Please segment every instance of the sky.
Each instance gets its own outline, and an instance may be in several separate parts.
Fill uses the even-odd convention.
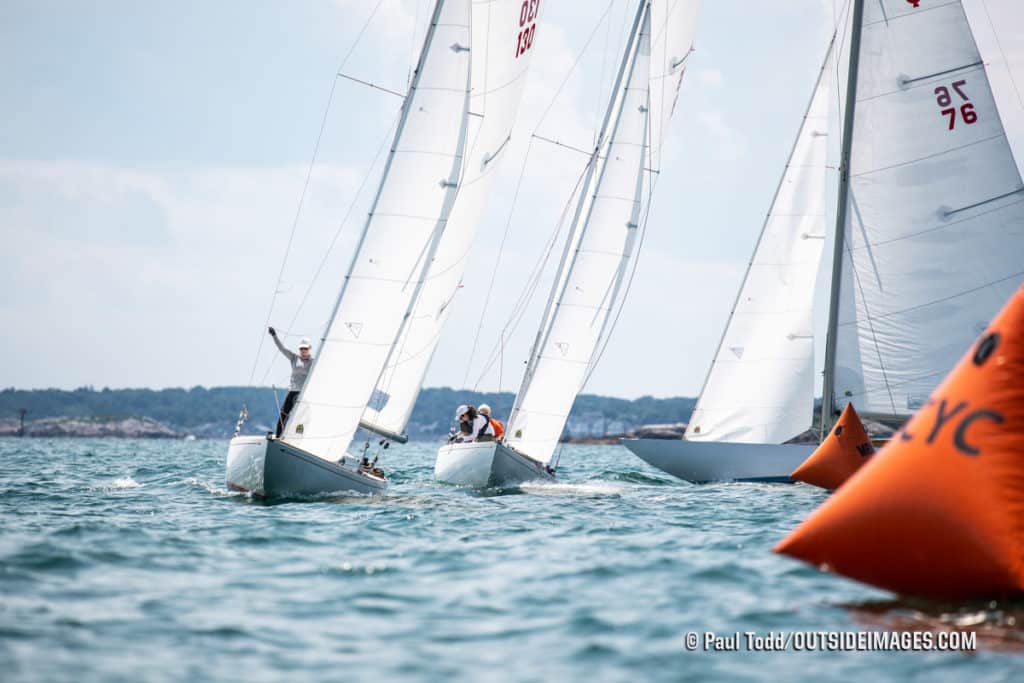
[[[287,382],[288,366],[264,343],[267,318],[292,342],[320,336],[380,170],[378,151],[389,139],[400,100],[392,95],[335,76],[337,71],[404,92],[427,15],[429,0],[382,0],[375,14],[371,0],[171,2],[19,0],[0,5],[0,237],[0,325],[0,386],[26,388],[221,386]],[[666,146],[638,269],[614,334],[585,391],[625,398],[698,394],[811,92],[841,0],[704,0],[695,47]],[[484,373],[484,363],[570,193],[579,153],[531,139],[533,133],[588,148],[634,0],[546,1],[519,122],[426,385],[515,390],[539,320],[543,287],[494,366]],[[1024,13],[1018,0],[964,0],[1019,164],[1024,155]],[[520,173],[525,178],[517,201],[512,196]],[[299,210],[315,146],[316,160]],[[492,272],[496,283],[489,300],[485,296]],[[507,224],[509,241],[498,255]]]

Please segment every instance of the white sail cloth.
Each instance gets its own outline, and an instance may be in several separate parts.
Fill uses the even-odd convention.
[[[569,267],[561,271],[556,282],[556,296],[542,327],[507,429],[509,443],[543,463],[551,460],[573,402],[595,360],[594,356],[614,304],[636,239],[645,191],[649,185],[648,152],[650,45],[650,17],[646,9],[639,24],[639,33],[631,41],[632,56],[627,51],[625,76],[611,108],[610,125],[591,162],[590,174],[581,194],[566,252]]]
[[[469,0],[437,0],[431,24],[376,197],[315,362],[283,435],[284,440],[326,460],[336,460],[344,455],[394,345],[449,216],[461,174],[469,113],[471,21]]]
[[[686,434],[686,439],[748,443],[783,443],[811,427],[814,391],[814,331],[813,304],[816,278],[826,231],[825,183],[827,166],[830,80],[827,74],[832,52],[830,46],[809,105],[703,389],[691,417]]]
[[[649,167],[657,171],[661,169],[661,151],[675,107],[684,72],[692,51],[700,6],[700,0],[653,0],[650,5],[651,43],[650,68],[650,102]]]
[[[363,424],[380,431],[398,434],[404,432],[447,318],[460,287],[462,276],[484,207],[491,193],[497,169],[509,144],[537,35],[539,18],[539,2],[525,3],[520,0],[495,0],[473,5],[473,92],[470,102],[471,111],[482,116],[481,123],[469,147],[458,197],[428,272],[413,313],[407,322],[363,418]]]
[[[901,0],[865,3],[852,147],[848,217],[846,222],[837,337],[834,406],[852,401],[861,414],[902,418],[914,412],[1024,278],[1024,192],[973,36],[960,1],[911,4]]]

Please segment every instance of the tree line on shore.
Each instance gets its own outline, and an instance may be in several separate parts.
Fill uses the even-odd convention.
[[[276,420],[278,401],[283,400],[283,391],[276,396],[269,387],[197,387],[192,388],[148,389],[118,389],[83,387],[74,390],[44,389],[27,390],[11,388],[0,390],[0,421],[18,420],[20,410],[24,410],[27,422],[47,418],[74,418],[98,421],[150,417],[178,432],[211,437],[229,436],[233,431],[240,409],[245,406],[249,414],[245,433],[258,433],[269,430]],[[642,397],[634,400],[583,394],[575,400],[566,429],[567,435],[585,437],[624,433],[642,425],[687,422],[695,401],[686,397],[664,398]],[[408,429],[410,438],[431,438],[448,433],[455,407],[461,404],[490,404],[494,415],[504,418],[511,409],[514,397],[510,392],[476,392],[443,387],[423,389],[415,406]]]

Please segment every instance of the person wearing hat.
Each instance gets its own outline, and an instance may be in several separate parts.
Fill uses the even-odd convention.
[[[493,434],[495,439],[500,439],[504,433],[504,424],[499,420],[491,416],[491,410],[488,404],[481,404],[477,410],[479,414],[484,416],[489,420]]]
[[[288,393],[281,408],[275,435],[280,438],[290,412],[303,386],[313,361],[310,341],[304,337],[300,342],[296,353],[285,347],[278,337],[274,327],[269,327],[268,331],[281,353],[288,359],[292,369]]]
[[[459,424],[459,431],[452,434],[449,440],[457,442],[494,441],[494,431],[488,418],[478,413],[475,407],[471,405],[460,405],[456,412],[456,419]]]

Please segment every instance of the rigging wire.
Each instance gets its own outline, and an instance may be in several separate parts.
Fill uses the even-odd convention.
[[[1003,61],[1007,68],[1007,72],[1022,109],[1024,109],[1024,100],[1019,89],[1008,59],[1003,48],[990,13],[987,0],[980,0],[984,9],[996,43],[1002,57]]]
[[[378,147],[370,167],[371,171],[366,173],[352,200],[349,204],[328,248],[324,253],[311,280],[307,286],[302,298],[289,323],[288,330],[293,328],[334,249],[351,216],[352,212],[357,204],[371,177],[375,177],[371,170],[376,166],[393,135],[393,131],[401,114],[399,110]],[[271,358],[267,368],[261,380],[261,385],[265,380],[273,368],[273,358]]]
[[[285,249],[271,301],[263,328],[268,328],[271,319],[296,232],[299,220],[319,152],[320,147],[337,87],[338,81],[338,76],[343,70],[384,1],[378,0],[374,8],[352,43],[335,72],[336,75],[332,82],[313,152],[307,171],[296,212],[291,227],[287,244]],[[260,339],[250,375],[248,386],[252,386],[259,360],[265,340],[265,335],[261,334]]]
[[[506,340],[514,333],[522,319],[542,278],[544,270],[557,242],[563,226],[576,197],[591,162],[588,162],[581,171],[571,193],[566,201],[561,214],[546,244],[545,248],[530,274],[527,280],[527,284],[514,305],[495,345],[488,356],[488,360],[474,386],[475,391],[502,352]]]
[[[467,385],[473,359],[477,349],[483,325],[490,302],[500,263],[511,227],[513,212],[510,210],[499,247],[495,265],[491,270],[491,276],[486,295],[483,311],[480,317],[466,365],[462,386]],[[512,202],[513,211],[519,195],[533,144],[533,138],[531,137],[526,152],[523,165],[514,190]]]
[[[466,362],[466,371],[463,381],[463,387],[467,383],[482,329],[490,305],[493,287],[501,262],[516,207],[520,189],[527,168],[534,137],[543,125],[569,80],[575,71],[598,31],[604,23],[615,1],[609,1],[566,75],[559,85],[531,134],[530,142],[521,168],[512,203],[510,207],[503,236],[492,272],[492,277],[480,316],[471,352]],[[515,307],[500,335],[498,344],[492,351],[483,371],[474,386],[474,391],[495,362],[494,354],[498,346],[504,344],[504,335],[515,315]],[[550,251],[550,247],[543,253],[542,262],[546,264]],[[561,218],[551,239],[556,237],[561,228]],[[533,278],[532,273],[527,282],[527,289],[531,288],[530,282]],[[582,179],[582,173],[577,181],[577,188]],[[519,301],[523,301],[521,293]],[[516,320],[513,330],[518,323]]]

